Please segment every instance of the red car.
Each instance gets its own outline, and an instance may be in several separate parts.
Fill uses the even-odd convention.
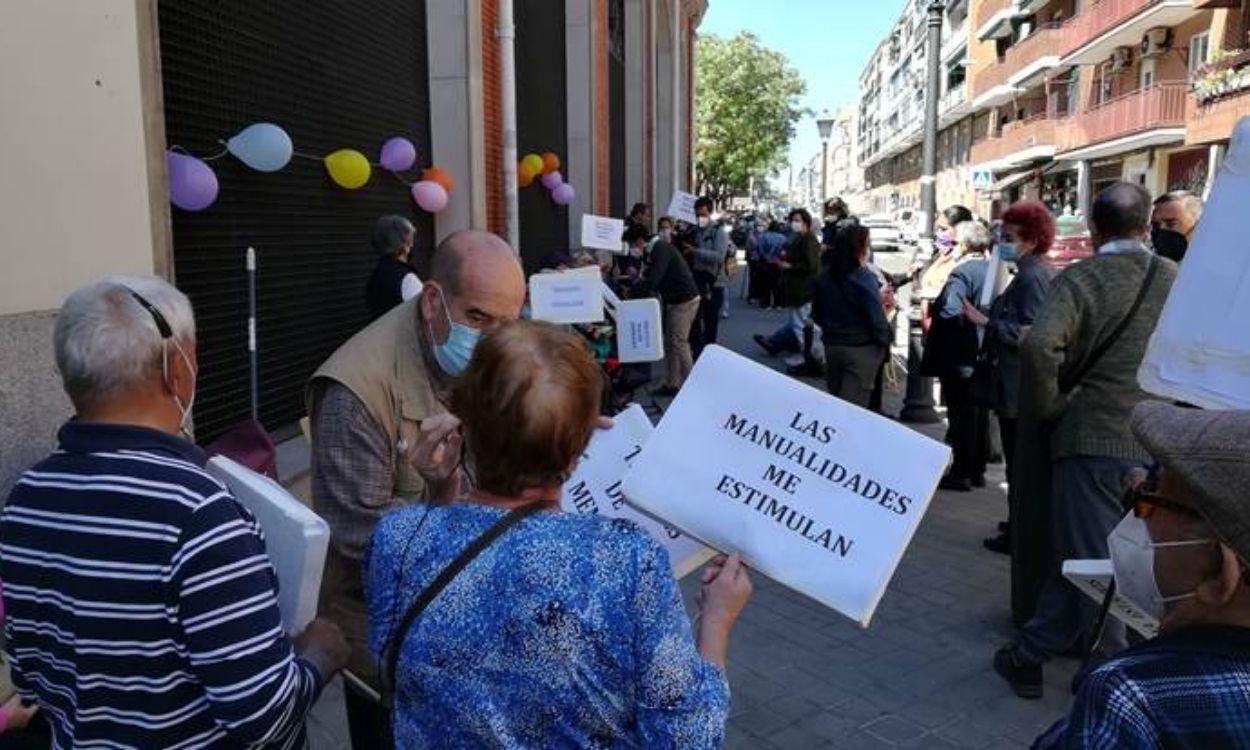
[[[1056,219],[1056,239],[1046,254],[1046,262],[1057,270],[1061,270],[1080,261],[1093,256],[1095,251],[1085,221],[1075,216],[1061,216]]]

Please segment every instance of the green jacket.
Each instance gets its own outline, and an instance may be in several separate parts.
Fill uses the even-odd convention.
[[[782,305],[789,307],[799,307],[810,302],[812,293],[811,287],[819,272],[821,248],[818,237],[812,232],[807,232],[791,241],[786,250],[787,255],[786,260],[791,266],[782,270],[779,285]]]

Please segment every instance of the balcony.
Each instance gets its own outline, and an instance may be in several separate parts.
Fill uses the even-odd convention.
[[[1089,65],[1101,62],[1110,56],[1116,47],[1138,45],[1144,33],[1153,27],[1170,27],[1180,24],[1198,12],[1192,0],[1101,0],[1066,22],[1062,31],[1064,46],[1063,65]]]
[[[1203,67],[1194,83],[1194,93],[1188,99],[1186,110],[1186,144],[1205,144],[1228,140],[1238,119],[1250,113],[1250,51],[1238,54],[1227,56]]]
[[[1007,69],[1007,83],[1016,88],[1026,88],[1042,75],[1051,69],[1058,66],[1064,45],[1062,24],[1044,24],[1007,50],[1002,63]]]
[[[1007,57],[1000,57],[979,68],[973,75],[971,86],[972,108],[978,110],[998,105],[1010,100],[1017,92],[1016,87],[1012,86],[1009,81],[1012,70],[1006,63]]]
[[[1011,33],[1011,21],[1019,15],[1017,7],[1017,0],[984,0],[980,5],[979,18],[981,22],[976,31],[976,38],[981,41],[1004,37]]]
[[[1188,85],[1183,82],[1165,82],[1111,100],[1072,117],[1069,126],[1060,129],[1057,135],[1058,149],[1063,159],[1080,159],[1101,158],[1155,146],[1182,142],[1185,137],[1185,115]]]
[[[996,170],[1008,169],[1038,159],[1053,157],[1057,150],[1056,145],[1057,130],[1068,121],[1066,115],[1043,113],[1032,118],[1008,123],[997,136],[993,136],[973,145],[971,157],[972,163]]]

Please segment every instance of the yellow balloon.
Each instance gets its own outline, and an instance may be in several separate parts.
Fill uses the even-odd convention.
[[[351,149],[341,149],[330,154],[324,158],[325,166],[332,180],[341,187],[348,189],[356,189],[362,187],[369,181],[371,174],[371,166],[368,160],[361,152]]]
[[[543,173],[544,162],[541,156],[532,153],[524,156],[521,163],[528,166],[531,172],[535,175],[539,175]]]

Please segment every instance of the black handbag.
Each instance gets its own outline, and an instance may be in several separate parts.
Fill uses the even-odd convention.
[[[394,677],[403,642],[416,619],[458,575],[479,555],[506,532],[526,517],[539,510],[545,502],[539,501],[513,509],[493,524],[461,552],[417,597],[409,607],[386,643],[380,659],[380,680],[382,688],[378,710],[380,720],[385,728],[384,736],[379,750],[391,750],[395,749],[394,734]]]

